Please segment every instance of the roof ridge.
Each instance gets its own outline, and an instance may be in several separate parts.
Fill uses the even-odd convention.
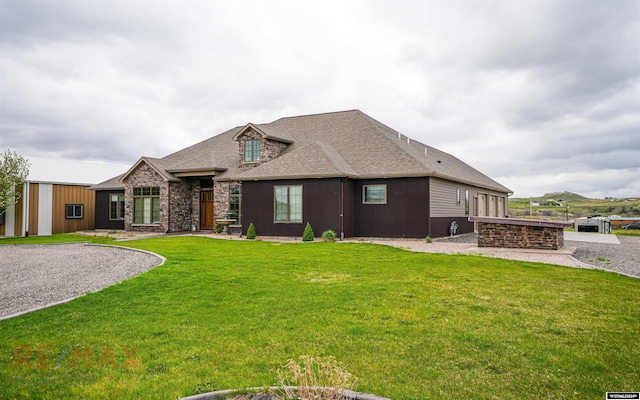
[[[366,115],[361,111],[358,109],[348,109],[350,110],[345,110],[319,113],[305,114],[296,116],[282,117],[270,122],[265,124],[270,124],[279,121],[289,119],[301,118],[317,116],[333,114],[347,113],[352,112],[357,112]]]

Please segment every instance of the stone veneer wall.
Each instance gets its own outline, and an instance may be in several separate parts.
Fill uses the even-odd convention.
[[[478,247],[522,248],[556,250],[564,246],[564,241],[563,228],[519,225],[494,223],[478,222]]]
[[[274,159],[279,156],[288,144],[268,139],[263,139],[261,135],[250,129],[240,138],[239,145],[239,164],[241,167],[256,166]],[[245,140],[252,140],[255,139],[261,139],[260,154],[260,162],[249,162],[245,163],[244,160]]]
[[[124,180],[125,192],[125,213],[124,226],[126,231],[153,232],[167,232],[169,229],[168,221],[169,209],[169,183],[165,181],[158,173],[145,163],[141,163],[135,171]],[[159,224],[139,225],[133,225],[133,187],[160,187],[160,211]]]
[[[169,185],[169,231],[184,231],[189,229],[189,222],[192,221],[197,226],[199,226],[199,191],[193,190],[196,185],[199,187],[199,180],[197,184],[193,179],[184,179],[180,182],[171,182]]]

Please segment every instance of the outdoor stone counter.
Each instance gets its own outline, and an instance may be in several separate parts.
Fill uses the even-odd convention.
[[[533,220],[491,217],[470,217],[469,220],[478,224],[478,247],[518,248],[531,249],[557,250],[564,246],[564,228],[573,226],[573,223],[569,222],[542,220]]]

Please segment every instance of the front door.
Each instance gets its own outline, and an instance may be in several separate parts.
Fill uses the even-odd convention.
[[[200,229],[205,230],[212,230],[215,228],[214,215],[214,191],[201,191],[200,194]]]

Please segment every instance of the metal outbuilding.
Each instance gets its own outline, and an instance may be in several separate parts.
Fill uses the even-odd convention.
[[[101,181],[115,173],[122,173],[128,167],[120,165],[35,158],[28,158],[30,169],[26,184],[16,188],[21,195],[17,204],[7,209],[0,227],[0,236],[23,236],[36,235],[41,236],[83,230],[95,229],[95,192],[87,188],[91,185]]]

